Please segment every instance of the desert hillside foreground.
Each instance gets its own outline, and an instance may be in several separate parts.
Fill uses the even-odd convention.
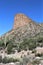
[[[4,34],[0,37],[0,65],[43,65],[43,23],[39,24],[38,24],[26,16],[27,15],[21,14],[17,14],[14,18],[14,24],[12,30],[11,30]]]

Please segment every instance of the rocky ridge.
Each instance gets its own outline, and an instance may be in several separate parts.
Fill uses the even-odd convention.
[[[43,32],[43,24],[37,24],[37,23],[33,21],[29,18],[23,14],[17,14],[14,19],[14,24],[12,30],[8,32],[0,37],[0,41],[2,39],[6,40],[4,39],[12,40],[10,39],[15,39],[15,42],[19,42],[23,41],[24,38],[29,38],[34,36],[38,34]]]

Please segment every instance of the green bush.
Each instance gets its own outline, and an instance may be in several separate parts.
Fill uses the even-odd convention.
[[[0,47],[6,48],[5,47],[5,45],[3,41],[0,41]]]
[[[37,53],[36,55],[35,53],[35,56],[42,57],[43,55],[43,54],[41,54]]]
[[[31,63],[34,65],[39,65],[40,64],[40,60],[35,60]]]
[[[32,53],[36,53],[36,50],[32,50]]]
[[[2,61],[2,56],[0,56],[0,64]]]
[[[19,50],[29,50],[27,49],[32,50],[36,48],[36,40],[32,39],[27,40],[29,39],[25,39],[23,42],[18,45],[19,46]]]
[[[7,53],[10,54],[12,52],[13,44],[9,43],[7,46]]]
[[[19,59],[9,58],[6,57],[2,59],[2,63],[6,63],[5,64],[7,63],[14,62],[19,62]]]
[[[8,58],[7,59],[6,57],[2,59],[2,63],[8,63],[8,61],[9,63]]]
[[[42,37],[38,37],[37,42],[42,43],[43,43],[43,38]]]

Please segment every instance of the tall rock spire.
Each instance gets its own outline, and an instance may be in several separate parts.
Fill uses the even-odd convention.
[[[30,19],[23,14],[17,14],[14,19],[14,24],[13,29],[15,29],[19,27],[23,26],[29,23],[30,21],[31,23],[31,19]]]

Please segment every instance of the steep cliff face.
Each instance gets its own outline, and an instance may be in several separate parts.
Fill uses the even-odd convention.
[[[21,27],[25,25],[26,25],[31,22],[31,19],[30,19],[23,14],[17,14],[14,19],[14,25],[13,29],[18,29],[16,28]]]
[[[15,42],[19,42],[23,41],[23,39],[27,38],[27,39],[36,35],[40,33],[43,33],[43,24],[38,24],[33,21],[29,18],[27,17],[23,14],[17,14],[14,19],[14,24],[12,30],[3,35],[0,39],[4,39],[6,42],[6,38],[8,40],[15,40]]]
[[[17,36],[19,34],[20,35],[21,33],[21,36],[26,36],[27,37],[28,36],[33,36],[38,33],[40,32],[40,25],[39,25],[33,21],[29,18],[27,17],[23,14],[17,14],[14,19],[14,24],[13,29],[16,31],[15,34],[17,33]],[[24,35],[22,35],[22,34],[23,34]],[[30,34],[31,34],[32,35],[30,35]]]

